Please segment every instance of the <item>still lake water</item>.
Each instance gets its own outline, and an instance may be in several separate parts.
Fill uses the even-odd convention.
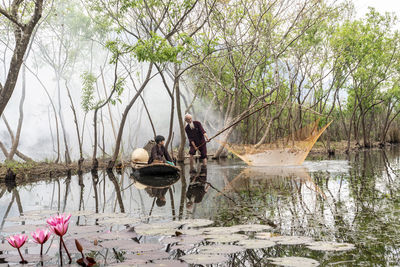
[[[124,212],[145,222],[167,221],[182,219],[210,219],[215,222],[213,226],[228,226],[253,223],[275,225],[271,232],[279,235],[302,236],[310,237],[315,240],[353,243],[357,248],[349,251],[331,252],[310,250],[304,245],[280,245],[265,249],[249,250],[238,253],[228,261],[217,266],[270,266],[269,257],[295,256],[311,258],[317,260],[321,266],[400,266],[400,260],[400,150],[396,147],[385,151],[379,150],[367,151],[331,159],[317,158],[308,158],[302,167],[272,168],[251,168],[238,161],[228,160],[217,162],[209,162],[207,169],[198,168],[195,172],[190,172],[188,166],[184,167],[184,173],[176,183],[167,188],[150,188],[138,183],[134,183],[129,170],[113,176],[101,171],[95,177],[90,173],[78,176],[8,188],[3,185],[0,189],[0,211],[1,229],[16,224],[5,220],[35,210],[56,210],[68,212],[81,210],[104,213]],[[82,216],[78,219],[73,217],[73,223],[90,224],[90,220]]]

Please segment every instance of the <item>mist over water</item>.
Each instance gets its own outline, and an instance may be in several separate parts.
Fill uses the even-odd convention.
[[[24,104],[24,119],[22,127],[19,150],[35,160],[56,159],[56,131],[53,111],[48,98],[42,86],[31,72],[26,71],[26,98]],[[147,106],[155,127],[156,133],[163,135],[167,138],[169,129],[170,117],[170,98],[159,75],[157,75],[149,83],[142,94],[144,100]],[[144,108],[142,101],[139,97],[130,112],[125,126],[122,144],[124,155],[128,156],[134,148],[141,147],[154,137],[148,116]],[[61,80],[61,111],[66,131],[68,144],[70,148],[71,157],[76,160],[79,156],[79,149],[73,114],[65,85],[65,80]],[[194,119],[203,121],[207,111],[207,123],[204,127],[210,137],[222,126],[220,117],[213,110],[210,103],[197,97],[189,112],[193,112]],[[112,153],[115,143],[115,139],[108,106],[107,105],[98,112],[98,142],[102,147],[103,135],[107,154]],[[68,80],[68,84],[78,117],[80,130],[82,134],[82,124],[85,114],[81,107],[82,85],[82,80],[80,76],[87,67],[82,61],[82,66],[76,69]],[[125,80],[124,91],[116,105],[109,104],[116,134],[122,113],[126,105],[136,92],[127,76]],[[21,76],[14,93],[4,113],[15,135],[19,116],[18,108],[21,96]],[[49,68],[44,65],[38,75],[41,81],[49,92],[58,112],[57,85],[54,74]],[[86,117],[83,148],[86,157],[91,157],[93,138],[93,111],[89,111]],[[194,95],[191,87],[185,88],[191,83],[181,83],[182,93],[181,102],[185,110],[192,102]],[[107,92],[110,92],[113,81],[113,65],[107,65],[104,71]],[[9,148],[11,140],[5,124],[1,119],[0,124],[0,138]],[[174,137],[172,145],[176,148],[179,144],[179,123],[175,106],[174,117]],[[100,76],[98,80],[99,99],[105,99],[104,90]],[[60,138],[60,151],[63,155],[64,147],[61,127],[59,124]],[[99,75],[101,64],[92,64],[93,72]],[[170,89],[174,85],[169,81]],[[102,155],[102,151],[98,151],[98,156]],[[217,146],[210,143],[210,147]],[[210,124],[214,127],[206,127]],[[4,158],[3,153],[0,158]]]

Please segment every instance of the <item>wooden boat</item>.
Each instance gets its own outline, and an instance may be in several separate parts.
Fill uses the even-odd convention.
[[[169,164],[163,163],[142,164],[142,163],[136,164],[138,163],[132,163],[133,171],[142,176],[159,176],[176,175],[180,173],[180,168],[177,167]]]

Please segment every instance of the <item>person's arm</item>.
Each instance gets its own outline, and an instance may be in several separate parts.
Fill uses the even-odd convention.
[[[192,134],[189,132],[187,127],[186,126],[185,131],[186,132],[189,142],[195,149],[196,150],[198,149],[194,141]]]
[[[168,152],[168,149],[164,147],[164,156],[167,161],[172,162],[173,162],[173,161]]]
[[[191,143],[195,150],[198,150],[198,147],[196,146],[194,141],[191,141]]]
[[[207,135],[207,133],[204,133],[204,135],[206,142],[209,142],[210,140]]]
[[[204,186],[204,191],[207,192],[208,192],[208,190],[210,186],[209,182],[208,184],[207,182],[205,188]]]
[[[204,136],[206,141],[207,141],[208,143],[209,139],[206,132],[203,127],[201,123],[199,122],[198,124],[199,130]]]

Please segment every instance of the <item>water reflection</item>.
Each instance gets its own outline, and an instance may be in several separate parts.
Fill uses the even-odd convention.
[[[362,152],[330,161],[307,161],[304,168],[248,168],[240,163],[229,161],[210,163],[207,168],[199,168],[194,172],[190,172],[189,168],[182,166],[181,176],[168,179],[132,176],[129,169],[119,173],[101,171],[31,184],[9,186],[2,184],[0,188],[0,208],[1,228],[11,224],[6,218],[22,215],[32,210],[49,209],[56,209],[61,211],[124,212],[143,221],[170,220],[193,218],[210,218],[215,220],[217,225],[227,226],[236,224],[251,223],[273,224],[277,226],[273,231],[278,234],[309,236],[319,240],[324,240],[353,243],[357,245],[357,250],[339,253],[327,253],[311,251],[302,246],[279,246],[261,250],[247,251],[232,258],[229,266],[267,266],[266,257],[281,256],[305,256],[320,260],[321,265],[336,263],[340,265],[392,265],[400,261],[398,247],[400,240],[398,225],[400,225],[400,183],[398,177],[400,169],[400,154],[398,150],[384,151]],[[91,223],[81,215],[73,220],[79,224]]]
[[[190,170],[190,181],[186,194],[187,200],[188,198],[186,206],[189,210],[193,208],[193,204],[196,203],[201,203],[210,186],[210,185],[207,181],[207,166],[201,165],[199,169],[201,169],[198,171],[194,170]]]

